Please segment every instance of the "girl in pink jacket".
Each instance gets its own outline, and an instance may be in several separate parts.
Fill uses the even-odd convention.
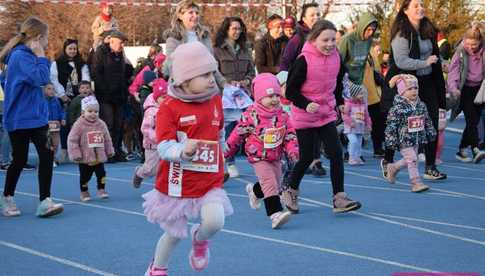
[[[144,178],[147,178],[155,176],[158,170],[158,166],[160,161],[157,150],[157,140],[155,128],[156,128],[156,117],[160,104],[167,92],[167,86],[164,90],[156,90],[147,97],[144,103],[144,118],[141,127],[141,131],[143,135],[143,146],[145,150],[145,161],[143,165],[135,168],[133,179],[133,185],[135,188],[139,188]]]
[[[105,189],[105,185],[106,173],[104,165],[108,158],[114,156],[114,150],[111,138],[106,123],[99,118],[99,104],[94,96],[89,96],[82,99],[81,103],[82,115],[76,121],[72,127],[68,137],[68,155],[71,160],[79,164],[80,177],[81,201],[85,202],[91,199],[88,189],[88,184],[94,171],[96,175],[97,179],[97,197],[104,199],[109,197]]]
[[[361,86],[356,85],[350,87],[350,98],[345,99],[344,112],[343,111],[344,132],[349,140],[348,148],[349,156],[349,165],[361,165],[365,162],[360,158],[361,156],[362,143],[363,135],[371,130],[371,120],[368,111],[367,103],[364,98],[364,91]]]
[[[298,150],[295,132],[289,120],[288,114],[284,112],[280,103],[281,89],[278,80],[273,74],[263,73],[253,78],[252,89],[256,102],[244,112],[241,119],[227,140],[228,148],[225,154],[226,158],[234,156],[238,150],[242,141],[246,140],[245,149],[249,161],[253,166],[259,181],[255,184],[248,184],[246,188],[250,201],[250,206],[254,209],[258,209],[260,205],[259,199],[264,198],[267,215],[271,218],[273,230],[278,228],[289,220],[290,212],[283,210],[279,196],[281,177],[281,160],[286,152],[291,161],[296,162],[298,158]]]
[[[343,112],[344,103],[342,94],[345,69],[336,46],[336,28],[329,20],[319,20],[314,24],[300,55],[293,64],[288,75],[286,96],[292,103],[292,123],[296,130],[299,146],[300,160],[296,164],[291,175],[289,186],[282,194],[283,200],[288,209],[296,214],[299,210],[298,199],[300,183],[306,170],[313,161],[314,147],[320,147],[322,140],[325,145],[325,150],[330,160],[330,173],[333,191],[333,211],[337,213],[355,210],[361,207],[360,202],[349,199],[344,191],[344,169],[341,145],[339,140],[335,123],[337,116],[336,106]]]

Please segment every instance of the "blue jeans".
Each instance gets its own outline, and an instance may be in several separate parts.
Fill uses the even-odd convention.
[[[348,139],[349,139],[348,149],[349,155],[349,160],[351,159],[355,160],[360,158],[361,154],[362,145],[362,141],[363,135],[361,134],[346,134]]]

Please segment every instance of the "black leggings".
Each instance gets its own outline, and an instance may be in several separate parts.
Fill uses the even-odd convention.
[[[97,179],[97,189],[105,189],[105,182],[106,172],[104,167],[104,163],[99,163],[99,164],[92,166],[85,164],[79,164],[80,180],[80,188],[82,192],[88,191],[88,185],[93,173],[93,171],[96,175]]]
[[[369,105],[368,108],[369,116],[370,116],[372,123],[372,129],[371,134],[373,145],[374,152],[382,150],[382,147],[384,139],[384,129],[386,117],[383,117],[380,108],[380,103],[375,103],[377,104]]]
[[[478,125],[480,120],[480,116],[482,111],[482,106],[474,104],[474,100],[479,90],[480,86],[472,87],[464,86],[462,90],[460,103],[460,107],[462,108],[465,118],[466,124],[461,140],[460,145],[460,150],[469,146],[473,149],[478,146],[479,140],[478,129]]]
[[[295,165],[293,172],[292,172],[289,186],[294,189],[297,190],[306,170],[312,162],[314,158],[314,151],[315,147],[320,147],[322,140],[325,145],[325,151],[330,160],[330,173],[333,191],[333,195],[344,191],[344,169],[342,151],[342,147],[339,140],[335,122],[332,122],[321,127],[296,130],[298,140],[300,157],[298,162]],[[313,138],[318,135],[318,142]]]
[[[11,164],[8,168],[5,181],[4,196],[14,196],[19,177],[28,159],[29,142],[32,141],[36,148],[39,158],[38,178],[39,186],[39,199],[41,201],[50,196],[53,168],[53,152],[50,148],[47,137],[48,125],[38,128],[22,129],[9,132],[9,137],[11,142],[13,159]]]

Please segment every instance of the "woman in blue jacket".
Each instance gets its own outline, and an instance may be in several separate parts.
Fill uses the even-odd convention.
[[[19,216],[20,212],[13,199],[17,183],[23,168],[27,161],[29,144],[30,140],[34,143],[39,157],[39,165],[38,174],[40,203],[36,213],[38,217],[49,217],[61,213],[64,205],[53,202],[50,197],[50,193],[52,177],[53,155],[52,149],[48,144],[47,134],[48,128],[48,106],[43,94],[42,87],[50,82],[50,61],[44,56],[48,41],[48,26],[38,18],[30,17],[20,27],[20,32],[7,43],[0,53],[0,62],[7,64],[7,69],[5,85],[4,116],[4,128],[8,131],[13,150],[13,160],[7,171],[3,194],[0,198],[0,206],[4,216]]]

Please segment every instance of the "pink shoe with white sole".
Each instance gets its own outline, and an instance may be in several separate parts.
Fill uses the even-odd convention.
[[[189,262],[192,268],[196,271],[200,272],[208,266],[209,262],[210,255],[209,246],[209,240],[197,241],[196,237],[200,224],[196,224],[191,227],[192,244],[192,248],[189,254]]]

